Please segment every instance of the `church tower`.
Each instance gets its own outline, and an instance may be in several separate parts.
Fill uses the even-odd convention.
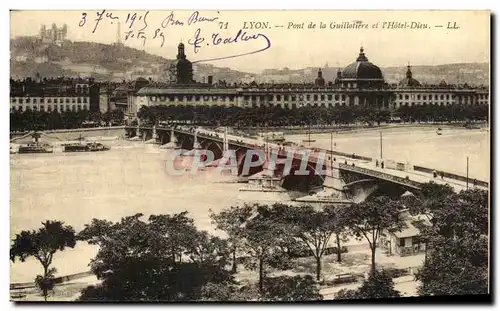
[[[186,57],[184,44],[181,42],[178,46],[178,52],[176,58],[170,66],[171,82],[178,84],[190,84],[194,83],[193,76],[193,69],[192,64]]]

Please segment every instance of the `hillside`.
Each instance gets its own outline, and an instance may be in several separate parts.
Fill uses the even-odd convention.
[[[45,77],[70,76],[92,76],[99,80],[106,80],[117,81],[134,79],[142,76],[156,80],[162,80],[166,78],[165,73],[171,60],[139,50],[116,44],[111,45],[92,42],[76,42],[66,41],[60,46],[52,44],[45,44],[39,39],[35,37],[18,37],[10,40],[11,54],[11,78],[20,78],[39,75]],[[254,74],[242,72],[225,67],[216,67],[210,64],[194,64],[194,76],[197,81],[203,81],[209,75],[213,75],[215,80],[225,80],[230,83],[243,81],[247,82],[253,79],[259,82],[278,82],[282,83],[293,82],[312,82],[316,77],[318,68],[307,68],[298,70],[280,69],[266,69],[260,74]],[[438,83],[444,79],[449,83],[488,84],[489,78],[489,65],[485,63],[469,63],[467,64],[448,64],[436,66],[412,66],[414,77],[423,83]],[[406,67],[388,67],[381,68],[387,81],[392,84],[405,77]],[[327,67],[322,69],[325,80],[330,81],[334,79],[338,68]]]

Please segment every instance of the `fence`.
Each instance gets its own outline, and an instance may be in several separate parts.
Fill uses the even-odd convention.
[[[94,274],[90,271],[86,271],[88,272],[83,272],[69,275],[55,278],[55,283],[58,284],[86,277],[93,275]],[[10,284],[10,288],[11,290],[16,289],[22,289],[35,287],[35,283],[33,282],[28,282],[24,283],[12,283]]]
[[[413,181],[408,178],[404,178],[372,170],[354,166],[350,166],[342,163],[339,163],[339,168],[352,171],[362,173],[371,176],[378,177],[382,179],[393,181],[404,185],[408,185],[415,188],[420,188],[420,183]]]
[[[473,184],[473,179],[469,178],[459,175],[452,173],[442,171],[438,171],[434,169],[414,165],[413,168],[416,171],[418,171],[431,174],[435,171],[439,172],[438,175],[442,173],[444,177],[457,180],[464,182],[468,182],[467,181],[471,184]],[[482,181],[476,179],[476,185],[488,188],[489,184],[488,182]]]

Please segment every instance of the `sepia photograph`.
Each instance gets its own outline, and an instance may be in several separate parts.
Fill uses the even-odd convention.
[[[10,10],[10,161],[10,302],[63,302],[360,302],[491,301],[490,201],[491,161],[491,11],[481,10],[357,11],[309,10],[249,11],[241,10]]]

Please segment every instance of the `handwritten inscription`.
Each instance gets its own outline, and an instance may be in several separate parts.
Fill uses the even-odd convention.
[[[220,19],[219,12],[215,13],[202,15],[199,11],[195,11],[186,18],[178,17],[173,10],[161,20],[161,24],[149,26],[148,19],[149,11],[144,13],[132,12],[126,13],[122,16],[116,13],[105,10],[100,10],[94,13],[82,12],[79,24],[80,28],[89,25],[92,27],[92,33],[95,33],[103,23],[113,24],[115,22],[120,22],[125,23],[127,29],[124,33],[124,41],[131,42],[135,40],[140,42],[143,46],[149,41],[159,42],[160,47],[163,47],[167,39],[166,30],[174,31],[180,27],[196,26],[194,33],[188,41],[188,43],[193,49],[194,54],[199,53],[202,48],[239,44],[250,41],[257,41],[262,42],[262,46],[255,50],[244,53],[216,58],[196,61],[197,62],[237,57],[261,52],[271,48],[271,42],[269,37],[262,33],[250,33],[243,29],[248,28],[260,28],[253,24],[249,27],[242,28],[232,35],[228,35],[222,32],[228,30],[229,23]],[[203,30],[204,25],[212,25],[218,28],[217,32]]]

